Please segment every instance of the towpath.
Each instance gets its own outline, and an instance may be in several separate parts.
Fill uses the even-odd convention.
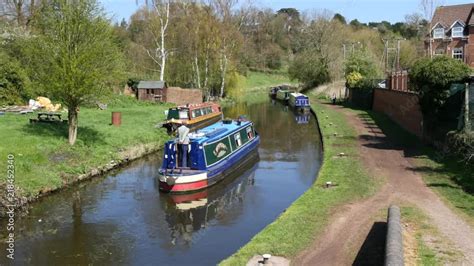
[[[474,265],[474,229],[445,205],[435,193],[427,187],[419,174],[412,170],[413,166],[405,150],[400,147],[395,146],[369,118],[350,111],[340,106],[329,106],[344,114],[347,120],[356,130],[359,135],[358,142],[358,148],[364,165],[372,176],[379,176],[385,178],[386,182],[376,194],[369,198],[342,206],[332,214],[328,226],[319,238],[315,240],[313,244],[300,254],[291,263],[295,265],[350,265],[357,262],[356,257],[366,238],[377,223],[377,216],[382,210],[386,210],[390,204],[403,202],[413,204],[425,212],[433,226],[437,228],[442,237],[448,239],[452,245],[452,249],[460,251],[464,256],[459,258],[454,264],[458,265]]]

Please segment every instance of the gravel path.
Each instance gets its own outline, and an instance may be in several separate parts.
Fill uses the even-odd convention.
[[[402,149],[393,145],[375,124],[366,117],[361,117],[339,106],[330,106],[338,111],[344,113],[348,121],[357,131],[359,135],[359,153],[365,166],[371,175],[385,178],[386,182],[376,194],[369,198],[339,207],[333,215],[328,226],[320,237],[291,263],[295,265],[349,265],[353,263],[358,252],[376,219],[377,214],[382,210],[386,210],[391,203],[407,202],[415,205],[425,212],[439,232],[453,244],[453,249],[458,250],[465,255],[454,264],[465,265],[474,265],[474,229],[447,207],[432,190],[427,187],[419,174],[413,171],[413,166],[405,155]]]

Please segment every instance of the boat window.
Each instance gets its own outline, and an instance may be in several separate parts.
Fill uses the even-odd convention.
[[[168,119],[179,119],[180,117],[179,111],[176,109],[170,109],[168,112],[167,120]]]
[[[251,127],[247,127],[249,128],[246,128],[246,132],[247,132],[248,139],[253,139],[254,137],[253,131]]]
[[[201,109],[197,109],[196,111],[195,109],[196,115],[196,117],[198,117],[202,115],[201,113]]]
[[[207,113],[207,112],[206,108],[202,108],[201,111],[202,115],[206,115]]]
[[[191,118],[195,118],[196,117],[196,113],[195,110],[192,110],[191,113]]]
[[[179,112],[179,119],[189,119],[188,115],[188,111],[186,110],[182,110],[180,111]]]
[[[210,114],[212,113],[212,108],[211,107],[207,107],[207,111],[209,115]]]
[[[234,135],[235,143],[237,147],[240,147],[242,144],[240,133],[240,132]]]

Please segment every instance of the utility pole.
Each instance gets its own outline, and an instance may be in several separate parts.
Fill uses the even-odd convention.
[[[356,52],[357,48],[361,49],[362,48],[362,44],[359,42],[353,42],[349,43],[344,43],[343,46],[343,55],[344,61],[348,56],[349,54],[352,55]],[[356,43],[358,46],[360,47],[356,47]]]
[[[402,38],[397,38],[399,39],[382,39],[384,43],[384,52],[383,59],[385,66],[384,65],[385,72],[393,71],[396,70],[396,71],[400,70],[400,59],[401,41],[406,40]],[[396,44],[394,43],[396,40]]]
[[[343,44],[343,58],[345,62],[346,59],[346,44]]]

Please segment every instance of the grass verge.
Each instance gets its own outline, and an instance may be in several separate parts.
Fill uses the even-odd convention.
[[[441,265],[452,264],[456,262],[462,254],[458,251],[453,249],[453,245],[439,233],[439,232],[431,223],[428,217],[422,210],[412,205],[402,204],[401,209],[403,229],[405,263],[411,265]]]
[[[8,113],[0,118],[0,159],[0,169],[6,169],[8,153],[15,156],[15,186],[19,188],[17,197],[33,198],[45,191],[54,190],[72,182],[80,175],[127,156],[127,150],[142,145],[147,145],[146,149],[155,150],[160,148],[163,143],[168,137],[165,130],[154,128],[155,124],[164,119],[164,111],[169,105],[157,105],[145,104],[134,102],[109,107],[106,111],[93,108],[81,108],[79,115],[78,140],[74,146],[70,146],[67,141],[67,123],[48,124],[42,123],[29,124],[29,118],[35,118],[36,114],[23,115]],[[122,125],[118,127],[111,126],[111,111],[122,112]],[[0,180],[0,188],[5,186],[5,180]]]
[[[318,115],[325,147],[323,163],[316,182],[276,220],[251,239],[252,240],[230,257],[220,263],[223,265],[245,265],[252,256],[265,253],[292,258],[310,244],[321,233],[328,222],[331,213],[335,211],[337,206],[373,194],[377,188],[377,183],[364,171],[359,158],[357,148],[357,133],[346,121],[343,114],[328,108],[325,104],[315,103],[312,107]],[[330,181],[338,185],[330,189],[323,189],[323,183]],[[337,156],[342,152],[348,155],[344,157]]]
[[[448,205],[463,217],[471,224],[474,225],[474,164],[467,164],[456,157],[450,156],[422,144],[419,139],[402,128],[385,115],[371,111],[356,111],[360,115],[364,115],[373,120],[384,133],[388,137],[405,152],[405,156],[414,164],[413,171],[421,174],[426,184],[441,196]]]

